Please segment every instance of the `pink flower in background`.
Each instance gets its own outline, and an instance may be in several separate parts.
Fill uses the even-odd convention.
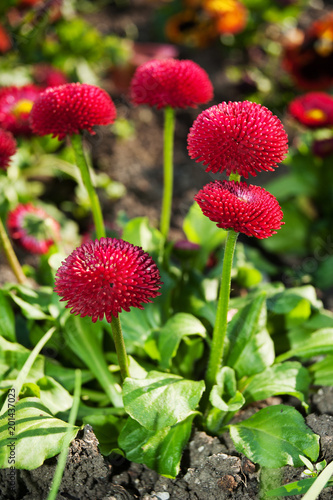
[[[333,97],[325,92],[310,92],[298,97],[289,103],[289,113],[300,123],[308,127],[317,128],[333,125]]]
[[[28,136],[32,134],[32,133],[29,123],[29,116],[34,102],[42,91],[42,89],[35,85],[31,84],[19,87],[13,86],[0,88],[0,127],[1,127],[13,133],[14,136],[19,135]]]
[[[96,125],[107,125],[113,123],[116,117],[116,110],[113,102],[109,95],[102,89],[92,85],[76,83],[71,83],[63,85],[49,88],[42,93],[36,101],[31,112],[30,121],[32,130],[39,135],[46,135],[51,134],[61,140],[67,135],[78,134],[83,130],[86,130],[92,134],[94,134],[92,127]]]
[[[272,171],[285,157],[288,150],[288,138],[281,122],[272,112],[265,107],[253,102],[246,101],[242,102],[223,102],[202,112],[193,123],[188,136],[188,150],[191,158],[208,166],[206,170],[214,173],[226,171],[228,176],[232,173],[237,173],[248,179],[249,174],[256,176],[258,171]]]
[[[103,319],[104,314],[108,323],[123,310],[129,311],[131,306],[143,309],[143,303],[151,302],[150,299],[160,295],[159,290],[161,286],[160,275],[156,265],[148,253],[144,252],[142,248],[131,244],[120,239],[106,238],[83,244],[77,248],[67,257],[58,270],[56,276],[55,291],[60,296],[62,301],[68,301],[66,307],[71,309],[72,314],[91,317],[93,322]]]
[[[218,227],[225,229],[229,229],[262,239],[269,237],[276,233],[284,223],[282,221],[283,213],[275,197],[264,189],[258,186],[248,185],[244,182],[224,181],[215,181],[204,186],[195,197],[204,215],[214,222],[216,222]]]
[[[16,142],[12,134],[0,128],[0,169],[6,170],[9,165],[11,158],[16,152]]]
[[[46,211],[41,208],[36,207],[29,203],[18,205],[14,210],[10,211],[8,215],[7,224],[11,238],[26,250],[32,253],[41,254],[46,254],[50,247],[59,237],[60,226],[58,222],[49,215]]]
[[[48,64],[36,64],[33,69],[33,75],[36,82],[40,85],[44,87],[53,87],[66,84],[68,80],[65,74],[60,70]]]
[[[207,73],[198,65],[192,61],[188,60],[179,60],[170,58],[168,59],[152,60],[138,67],[133,77],[131,84],[131,98],[134,104],[138,105],[143,104],[147,104],[151,106],[155,106],[159,109],[169,106],[173,108],[179,108],[194,107],[207,102],[213,98],[213,88]]]

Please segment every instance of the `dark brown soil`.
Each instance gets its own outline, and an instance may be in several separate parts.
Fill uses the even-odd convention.
[[[98,449],[98,442],[90,426],[86,426],[72,443],[70,448],[66,467],[57,500],[124,500],[128,499],[157,500],[264,500],[263,487],[270,488],[301,479],[304,468],[294,468],[288,465],[281,470],[263,471],[241,454],[237,453],[228,434],[213,438],[203,432],[195,431],[189,444],[184,453],[180,475],[174,480],[163,477],[142,465],[130,462],[118,455],[106,458],[101,455]],[[41,467],[32,471],[17,471],[17,489],[15,495],[9,488],[9,483],[6,479],[7,470],[0,471],[0,500],[45,500],[53,477],[57,458],[46,461]],[[309,427],[320,436],[321,451],[318,461],[325,458],[328,464],[333,458],[333,388],[321,388],[313,397],[313,412],[305,418]],[[327,488],[319,496],[319,500],[331,500],[333,493],[333,488]],[[254,413],[261,405],[251,408],[241,415],[245,418]],[[273,398],[267,403],[276,404],[281,402],[279,398]],[[290,500],[297,500],[300,496],[290,496]],[[326,413],[321,413],[321,407]]]

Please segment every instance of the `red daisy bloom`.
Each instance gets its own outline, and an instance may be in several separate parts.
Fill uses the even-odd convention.
[[[4,130],[0,128],[0,169],[6,170],[10,162],[11,156],[15,155],[16,149],[16,142],[13,137],[11,133]]]
[[[168,106],[175,108],[195,107],[200,104],[208,102],[213,96],[213,87],[206,72],[198,65],[192,61],[188,60],[179,60],[171,58],[162,60],[152,60],[138,67],[131,82],[131,98],[134,104],[147,104],[151,106],[155,106],[159,109]]]
[[[265,107],[249,101],[242,102],[223,102],[202,112],[193,123],[188,136],[188,150],[191,158],[208,166],[205,170],[215,173],[226,170],[227,175],[237,173],[247,178],[249,174],[256,176],[256,171],[273,170],[277,163],[284,159],[288,149],[288,138],[281,122],[272,112]]]
[[[225,229],[229,229],[262,239],[272,236],[285,223],[282,222],[283,213],[275,197],[264,189],[258,186],[248,185],[244,182],[226,181],[216,181],[210,183],[200,190],[195,199],[199,205],[204,215],[214,222],[216,222],[218,227]]]
[[[29,252],[39,254],[46,254],[49,248],[59,236],[60,224],[55,220],[46,212],[41,208],[36,207],[29,203],[19,205],[12,211],[8,215],[7,224],[11,238]]]
[[[83,316],[90,316],[93,322],[103,319],[104,315],[107,321],[111,323],[112,317],[117,317],[122,310],[129,311],[131,306],[143,309],[142,303],[153,302],[149,299],[161,295],[158,291],[161,285],[160,276],[157,266],[149,255],[141,247],[135,246],[125,241],[111,238],[100,238],[102,239],[83,244],[77,248],[67,257],[58,270],[56,275],[55,292],[60,296],[62,301],[68,301],[66,307],[71,309],[71,313]]]
[[[289,113],[299,122],[307,127],[316,128],[333,125],[333,97],[325,92],[310,92],[294,99],[289,105]]]
[[[9,87],[4,87],[0,89],[0,126],[16,135],[23,135],[28,136],[32,134],[29,124],[29,116],[34,102],[42,91],[38,86],[30,84],[20,87],[11,86]]]
[[[36,134],[43,135],[51,134],[61,140],[67,135],[78,134],[83,130],[89,131],[92,135],[96,133],[91,128],[96,125],[107,125],[113,123],[116,117],[116,110],[113,101],[105,91],[98,87],[92,85],[76,83],[71,83],[63,85],[49,88],[42,93],[36,101],[31,112],[30,122],[32,129]]]

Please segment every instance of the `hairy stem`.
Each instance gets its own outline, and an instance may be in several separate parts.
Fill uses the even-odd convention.
[[[92,182],[89,170],[85,156],[83,151],[82,142],[82,136],[74,133],[71,137],[71,142],[74,150],[76,162],[77,165],[80,170],[82,179],[84,185],[87,190],[89,198],[96,231],[97,238],[99,239],[106,236],[101,208],[98,197]]]
[[[206,389],[208,396],[216,380],[216,376],[222,365],[223,353],[227,328],[227,318],[229,303],[231,284],[231,274],[234,252],[238,234],[234,230],[230,229],[226,240],[220,288],[218,302],[216,319],[213,331],[213,335],[206,377]]]
[[[17,258],[9,238],[8,237],[4,226],[0,217],[0,243],[3,248],[5,254],[8,262],[18,282],[21,284],[25,283],[27,279],[23,272],[22,268]]]
[[[164,109],[164,185],[161,216],[160,227],[162,235],[167,239],[169,231],[170,225],[173,190],[173,148],[174,138],[175,116],[175,110],[169,106]]]

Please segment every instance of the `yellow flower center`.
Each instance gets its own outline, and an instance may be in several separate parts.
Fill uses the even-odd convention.
[[[305,115],[307,116],[305,117],[312,119],[316,121],[321,122],[325,121],[327,117],[325,112],[322,109],[314,108],[313,109],[306,111]]]
[[[25,114],[29,114],[33,106],[33,101],[26,99],[22,99],[16,103],[12,110],[15,116],[18,118],[22,115]]]

